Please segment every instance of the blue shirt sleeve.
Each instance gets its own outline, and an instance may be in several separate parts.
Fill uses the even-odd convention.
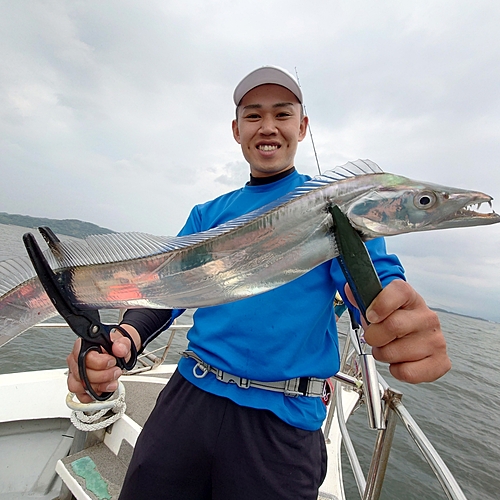
[[[198,206],[195,206],[191,211],[187,220],[182,229],[179,231],[178,236],[184,236],[196,233],[201,231],[202,223],[201,215]]]

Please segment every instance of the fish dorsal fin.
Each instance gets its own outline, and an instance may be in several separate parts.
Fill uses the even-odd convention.
[[[147,257],[200,244],[209,239],[241,226],[277,207],[324,185],[352,177],[382,172],[379,166],[370,160],[363,160],[359,159],[345,164],[314,178],[274,201],[256,210],[203,232],[180,237],[161,237],[140,233],[115,233],[88,237],[83,241],[63,241],[57,244],[61,254],[58,259],[58,268],[76,267],[84,265],[100,264]]]
[[[74,267],[103,264],[144,258],[196,245],[202,244],[209,239],[228,232],[245,224],[288,202],[333,182],[344,180],[352,177],[377,173],[383,173],[379,166],[370,160],[357,160],[345,164],[312,179],[283,196],[264,206],[206,231],[185,236],[175,237],[162,237],[141,233],[119,233],[91,236],[83,240],[63,240],[56,243],[56,251],[45,250],[44,254],[53,270]],[[7,261],[0,262],[0,296],[23,282],[36,276],[28,258],[24,257]]]
[[[0,297],[15,288],[22,283],[36,276],[36,274],[30,260],[27,256],[25,257],[18,257],[0,262]]]
[[[329,182],[338,181],[352,177],[357,176],[379,173],[383,173],[383,170],[374,162],[368,159],[359,159],[357,160],[348,162],[331,170],[325,172],[319,176],[315,177],[315,179],[328,178]]]
[[[57,246],[58,252],[52,256],[57,260],[57,268],[75,267],[123,261],[148,257],[172,250],[176,248],[175,242],[176,238],[155,236],[143,233],[129,232],[131,233],[118,233],[90,236],[83,240],[70,240],[60,241]]]
[[[57,242],[57,251],[45,249],[43,253],[50,267],[55,271],[72,267],[102,264],[143,258],[176,249],[180,246],[176,242],[180,239],[171,237],[161,237],[140,233],[114,233],[110,234],[90,236],[85,239],[70,239]],[[0,297],[27,281],[37,276],[30,259],[22,256],[0,262]],[[186,245],[197,242],[194,234],[192,239]]]

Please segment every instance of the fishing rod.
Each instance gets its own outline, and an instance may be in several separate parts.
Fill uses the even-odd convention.
[[[318,170],[318,171],[321,176],[321,171],[318,158],[317,152],[316,150],[311,127],[309,121],[308,124],[308,129],[311,140],[312,145]],[[295,66],[295,71],[298,85],[301,88],[298,72],[296,67]],[[307,112],[306,107],[304,103],[302,103],[302,105],[304,109],[304,113],[307,117]]]

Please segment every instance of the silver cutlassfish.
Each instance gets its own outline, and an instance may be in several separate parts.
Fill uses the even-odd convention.
[[[46,250],[45,254],[51,266],[67,289],[74,304],[90,309],[146,307],[157,308],[192,308],[222,304],[265,292],[297,278],[318,265],[338,255],[336,242],[331,233],[331,217],[327,209],[332,204],[338,205],[365,240],[409,232],[500,223],[500,216],[492,210],[483,214],[471,207],[485,203],[491,208],[491,197],[483,193],[418,182],[382,171],[376,164],[368,160],[358,160],[316,177],[272,203],[207,231],[184,237],[159,237],[136,233],[124,233],[96,236],[81,241],[61,241],[53,251]],[[54,316],[56,312],[26,257],[0,262],[0,346],[40,321]]]

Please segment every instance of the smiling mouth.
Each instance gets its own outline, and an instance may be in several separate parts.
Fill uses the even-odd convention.
[[[280,146],[278,145],[271,145],[266,144],[262,145],[258,145],[257,148],[258,150],[265,151],[274,151],[280,148]]]

